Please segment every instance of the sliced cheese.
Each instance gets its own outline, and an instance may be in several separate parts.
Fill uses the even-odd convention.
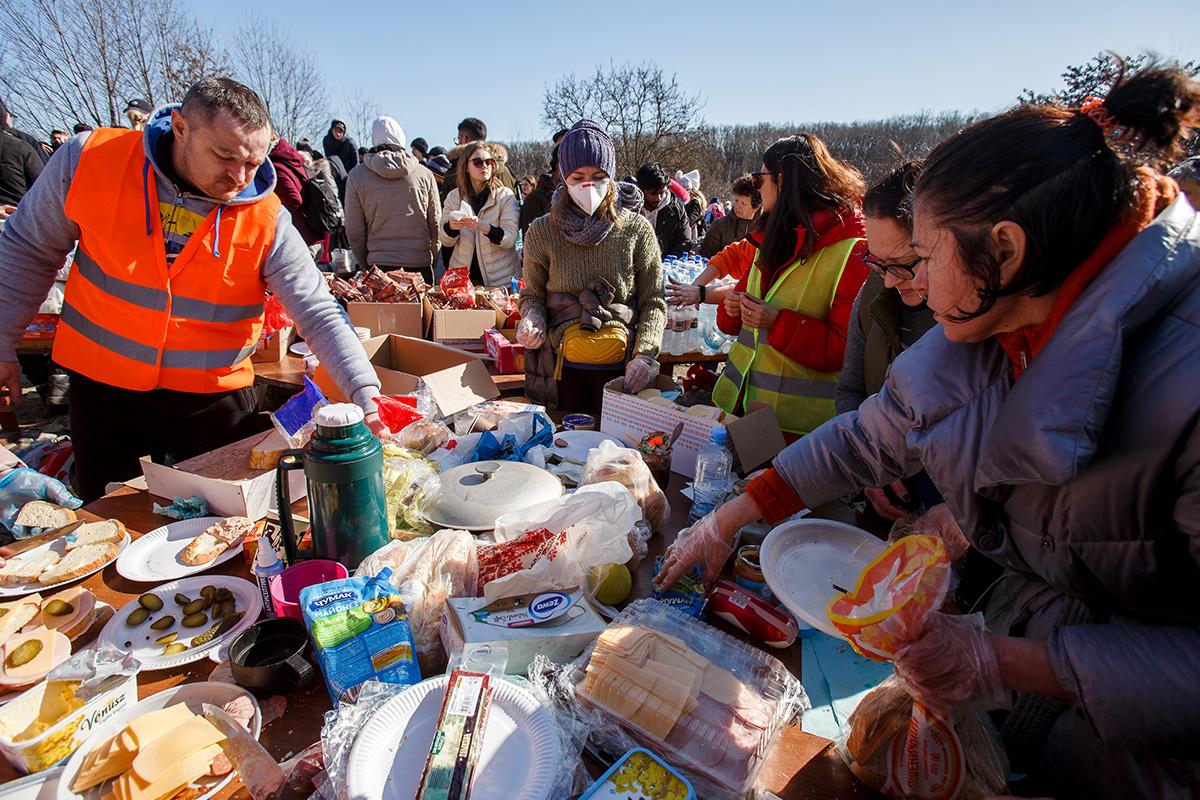
[[[135,770],[122,775],[116,783],[125,783],[126,800],[163,800],[170,797],[191,783],[207,774],[212,760],[222,752],[220,745],[213,744],[194,751],[189,755],[169,766],[152,782],[142,780]],[[114,792],[123,791],[114,787]]]
[[[0,604],[0,641],[4,641],[10,636],[29,624],[38,614],[42,599],[40,594],[35,593],[24,598]]]
[[[714,700],[723,705],[732,705],[737,699],[742,689],[741,681],[725,669],[710,664],[705,670],[702,691]]]
[[[71,786],[73,792],[80,794],[109,780],[129,770],[132,764],[134,753],[121,749],[117,736],[100,743],[88,752]]]
[[[95,612],[96,605],[94,595],[87,589],[77,586],[47,597],[40,605],[39,612],[26,627],[26,632],[38,627],[61,631],[70,638],[74,634],[82,633],[83,624],[90,621]],[[73,609],[71,613],[60,616],[54,616],[46,613],[45,609],[53,600],[60,600],[70,605]]]
[[[177,763],[191,756],[195,752],[224,740],[225,736],[205,718],[194,716],[185,723],[172,731],[169,736],[163,736],[140,748],[137,755],[134,759],[132,771],[139,779],[148,784],[155,783]]]
[[[141,716],[131,721],[127,728],[133,741],[126,738],[123,743],[128,744],[130,749],[139,751],[160,737],[178,727],[183,725],[197,716],[186,705],[179,703]]]
[[[43,629],[36,629],[29,632],[13,636],[5,641],[0,653],[0,686],[24,686],[36,683],[70,656],[71,646],[70,640],[60,632]],[[38,641],[42,644],[40,651],[26,663],[16,666],[9,666],[9,658],[21,645],[31,641]]]

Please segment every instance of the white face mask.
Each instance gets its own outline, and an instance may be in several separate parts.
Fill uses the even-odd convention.
[[[608,194],[611,180],[607,179],[585,182],[575,185],[568,185],[568,192],[573,201],[589,215],[593,214]]]

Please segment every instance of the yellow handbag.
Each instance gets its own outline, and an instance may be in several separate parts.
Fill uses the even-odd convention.
[[[598,365],[612,365],[624,362],[628,345],[628,331],[626,327],[613,325],[601,327],[598,331],[584,331],[577,322],[567,328],[564,333],[559,353],[557,377],[561,377],[561,368],[564,360],[575,364]]]

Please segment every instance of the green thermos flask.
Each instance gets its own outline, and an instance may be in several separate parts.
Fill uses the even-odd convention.
[[[316,431],[305,448],[287,451],[280,459],[277,469],[277,495],[283,544],[289,563],[301,558],[334,559],[353,571],[365,557],[389,541],[383,475],[383,456],[380,441],[366,426],[362,410],[354,404],[343,403],[321,407],[315,414]],[[287,471],[302,468],[305,472],[313,550],[300,552],[290,510],[291,502]]]

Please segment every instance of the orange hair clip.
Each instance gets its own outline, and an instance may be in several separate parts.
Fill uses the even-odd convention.
[[[1108,137],[1112,135],[1118,126],[1118,122],[1107,110],[1102,99],[1093,96],[1085,99],[1078,112],[1088,117],[1099,126],[1104,136]]]

